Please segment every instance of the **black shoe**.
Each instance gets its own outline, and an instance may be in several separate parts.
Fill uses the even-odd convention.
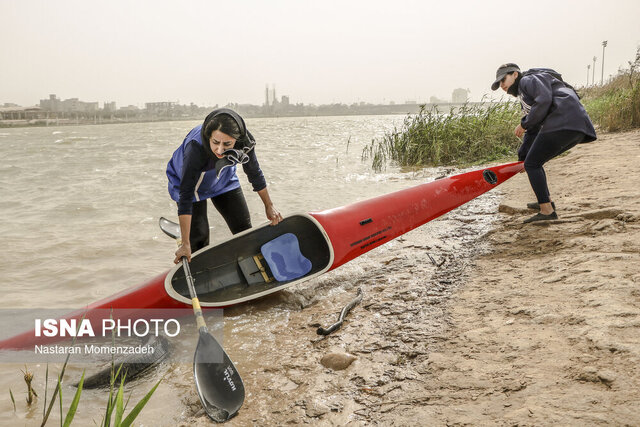
[[[524,224],[539,221],[551,220],[555,220],[559,218],[558,217],[555,211],[548,215],[545,215],[541,213],[539,213],[523,221]]]
[[[540,208],[539,203],[535,202],[531,202],[533,203],[528,203],[527,206],[528,209],[536,210],[540,210]],[[551,202],[552,207],[554,210],[555,212],[555,203],[553,202]]]

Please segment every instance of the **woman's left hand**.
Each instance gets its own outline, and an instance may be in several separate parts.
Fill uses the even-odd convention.
[[[514,133],[518,138],[522,138],[522,137],[526,131],[519,123],[518,126],[515,128]]]
[[[265,210],[267,218],[271,221],[271,225],[275,225],[282,221],[283,219],[282,215],[272,206],[274,205],[271,205],[267,207],[266,206]]]

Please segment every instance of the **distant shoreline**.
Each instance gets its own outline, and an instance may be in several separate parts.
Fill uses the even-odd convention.
[[[197,121],[203,119],[206,113],[193,114],[180,116],[147,115],[143,112],[133,117],[118,117],[112,116],[104,117],[102,112],[92,113],[62,113],[44,112],[48,117],[0,120],[0,128],[45,127],[115,124],[148,123],[174,121]],[[282,118],[363,116],[370,115],[406,115],[418,113],[422,107],[429,108],[433,106],[440,107],[444,112],[466,105],[461,103],[450,103],[428,104],[369,105],[362,106],[353,111],[349,111],[331,106],[320,106],[315,110],[301,115],[299,111],[293,112],[271,113],[265,114],[254,111],[246,111],[240,106],[226,106],[234,109],[247,119],[260,118]],[[468,105],[475,104],[492,104],[489,102],[469,102]],[[48,116],[61,113],[62,117],[53,118]],[[207,112],[218,107],[211,107]]]

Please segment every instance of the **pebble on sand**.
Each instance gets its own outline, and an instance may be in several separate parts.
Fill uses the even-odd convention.
[[[356,357],[352,355],[344,353],[329,353],[321,358],[321,363],[324,367],[329,368],[335,370],[343,370],[350,366],[353,361],[356,360]]]

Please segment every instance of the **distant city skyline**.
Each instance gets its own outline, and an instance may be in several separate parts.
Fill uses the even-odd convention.
[[[105,101],[85,100],[73,96],[68,98],[64,97],[58,97],[58,94],[48,94],[48,98],[41,98],[38,102],[31,104],[23,105],[12,102],[4,102],[0,103],[0,107],[18,106],[21,107],[42,107],[53,101],[52,97],[56,97],[56,101],[66,104],[90,104],[92,108],[94,104],[96,109],[105,109],[112,110],[135,107],[141,109],[146,108],[148,104],[159,103],[172,103],[180,105],[195,105],[199,107],[210,107],[233,104],[262,106],[263,105],[272,105],[274,98],[269,94],[269,104],[264,99],[262,103],[239,103],[231,101],[225,104],[218,103],[207,105],[201,105],[191,102],[183,103],[178,101],[166,100],[162,101],[158,100],[146,101],[136,104],[123,105],[115,101]],[[458,103],[465,102],[469,98],[462,98],[466,95],[466,90],[461,88],[456,88],[449,98],[440,98],[433,96],[426,100],[414,99],[400,101],[392,100],[384,100],[378,103],[374,102],[359,101],[350,103],[342,102],[334,102],[326,104],[320,104],[300,102],[292,102],[290,96],[286,95],[276,96],[276,103],[282,103],[294,105],[322,105],[341,104],[345,105],[368,104],[376,105],[417,104],[442,103]],[[55,110],[49,107],[44,109]]]
[[[145,108],[146,104],[158,102],[172,102],[178,104],[185,105],[194,104],[199,106],[208,107],[222,104],[219,102],[207,105],[200,105],[194,102],[182,102],[178,100],[162,99],[160,96],[153,100],[144,100],[135,104],[124,105],[116,100],[108,100],[102,101],[96,100],[82,99],[77,96],[61,96],[56,93],[50,93],[45,97],[41,97],[35,102],[27,104],[22,104],[0,99],[0,106],[7,104],[12,104],[24,107],[35,106],[39,106],[50,97],[55,96],[60,101],[78,101],[83,103],[98,104],[100,109],[104,105],[116,103],[117,108],[133,106],[140,108]],[[442,98],[431,96],[424,100],[420,99],[407,99],[403,100],[397,99],[384,99],[380,102],[359,101],[351,102],[343,102],[337,101],[324,104],[342,104],[349,105],[362,103],[379,104],[385,105],[392,104],[417,104],[433,102],[433,98],[437,98],[438,102],[452,102],[453,96],[453,92],[449,97]],[[281,102],[285,99],[292,104],[319,105],[323,105],[310,102],[298,101],[291,101],[291,97],[287,94],[276,96],[277,102]],[[238,104],[267,105],[263,98],[262,102],[250,103],[252,102],[242,103],[230,101],[225,104]],[[271,105],[273,98],[270,91],[269,100]],[[455,88],[454,93],[465,89],[459,88]]]
[[[399,0],[392,4],[377,0],[306,2],[287,0],[225,2],[161,0],[90,2],[82,0],[4,0],[0,2],[0,104],[34,105],[50,94],[93,102],[142,106],[145,102],[167,101],[208,106],[232,103],[261,105],[264,101],[265,84],[276,84],[278,94],[288,95],[291,103],[317,104],[352,103],[428,102],[431,96],[447,100],[455,88],[469,89],[470,100],[479,101],[485,96],[501,98],[503,91],[491,92],[489,87],[499,64],[514,61],[524,69],[543,66],[557,69],[567,81],[577,86],[584,85],[588,65],[592,65],[596,83],[627,66],[640,42],[640,2],[636,0],[567,0],[563,1],[539,0],[534,4],[493,0],[484,1],[430,2],[419,0]],[[602,41],[608,41],[604,65],[602,61]]]

